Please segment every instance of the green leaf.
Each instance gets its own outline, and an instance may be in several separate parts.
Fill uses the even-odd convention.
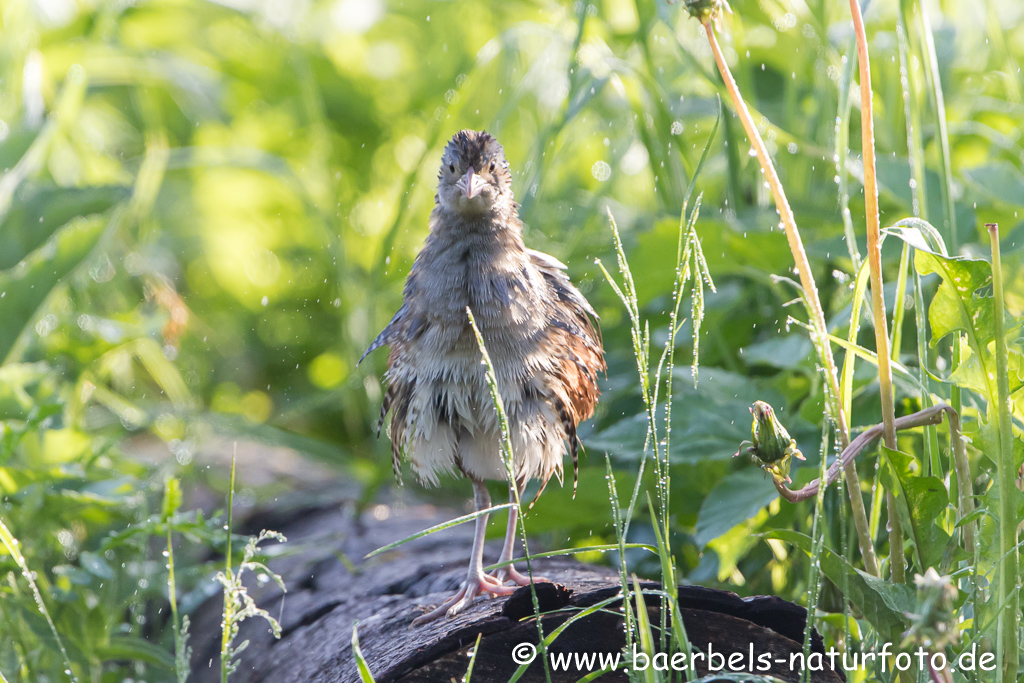
[[[514,503],[508,503],[490,507],[467,514],[429,528],[379,548],[367,554],[364,559],[370,558],[422,537],[438,532],[495,512],[508,508],[516,507]]]
[[[16,419],[23,420],[28,417],[37,404],[30,391],[42,381],[53,369],[46,363],[38,363],[9,363],[0,367],[0,420]]]
[[[9,356],[19,336],[34,317],[38,308],[61,280],[89,255],[103,234],[108,222],[99,216],[73,221],[61,229],[44,244],[11,269],[0,272],[0,320],[4,321],[0,328],[0,359],[10,360]]]
[[[1007,203],[1018,206],[1024,206],[1024,177],[1013,164],[1000,160],[975,168],[963,171],[964,179],[981,195],[992,201],[1002,204]]]
[[[695,542],[702,547],[751,518],[778,496],[770,476],[759,468],[752,465],[726,477],[717,484],[704,500],[699,513],[695,534]]]
[[[711,460],[727,460],[734,455],[740,442],[750,437],[750,406],[757,398],[778,406],[788,402],[774,385],[716,368],[702,368],[702,381],[694,388],[691,368],[676,367],[676,382],[673,386],[672,437],[674,445],[671,455],[672,463],[705,463]],[[647,415],[642,413],[624,419],[588,438],[586,444],[588,450],[606,451],[620,460],[635,461],[642,457],[648,426]],[[790,421],[791,432],[798,442],[808,434],[805,421]],[[663,416],[663,405],[658,414]]]
[[[896,500],[897,513],[905,530],[909,533],[915,548],[915,553],[921,574],[930,566],[939,569],[943,554],[950,538],[948,534],[936,525],[935,521],[945,510],[949,502],[948,495],[942,480],[936,477],[923,477],[911,470],[916,463],[914,457],[882,446],[881,450],[886,461],[880,472],[881,481],[884,487],[893,494]]]
[[[112,580],[115,576],[112,568],[103,556],[89,551],[83,551],[80,556],[79,560],[82,567],[91,574],[101,579]]]
[[[985,261],[972,259],[943,257],[926,251],[917,251],[914,260],[916,268],[921,275],[938,274],[943,280],[929,307],[929,320],[932,330],[931,346],[935,347],[942,338],[956,331],[966,331],[974,349],[981,349],[994,338],[993,301],[989,289],[992,281],[991,265]]]
[[[102,186],[79,188],[34,185],[22,188],[15,193],[11,208],[0,224],[0,268],[6,269],[14,266],[40,245],[63,225],[76,218],[104,212],[130,195],[130,188],[122,186]]]
[[[848,561],[827,548],[823,548],[820,560],[823,573],[838,587],[846,586],[848,592],[846,596],[875,628],[882,638],[894,643],[899,642],[907,626],[904,613],[913,611],[916,603],[914,591],[906,584],[894,584],[868,574],[853,567]],[[775,530],[764,535],[765,538],[775,538],[793,544],[810,555],[814,541],[807,535],[792,530]]]
[[[174,670],[174,659],[168,652],[161,647],[142,638],[126,635],[113,635],[107,645],[97,648],[97,653],[101,660],[128,660],[148,663],[169,670]]]
[[[796,369],[813,364],[814,345],[805,334],[789,334],[791,335],[773,337],[743,348],[742,353],[743,360],[749,365],[765,365],[781,369]]]
[[[950,376],[949,380],[957,385],[972,390],[984,396],[988,390],[986,369],[980,363],[977,355],[969,347],[961,350],[961,363]],[[1007,358],[1009,385],[1009,391],[1012,395],[1024,386],[1024,355],[1015,349],[1007,348]]]
[[[948,259],[948,253],[944,242],[938,230],[928,222],[918,218],[907,218],[899,221],[891,227],[883,229],[883,233],[900,239],[916,250],[928,252]]]

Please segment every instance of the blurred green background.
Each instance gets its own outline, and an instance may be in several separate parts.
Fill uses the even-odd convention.
[[[158,1],[0,0],[0,500],[0,512],[56,604],[53,611],[76,664],[114,677],[110,643],[167,637],[151,608],[166,592],[161,563],[142,534],[124,533],[152,518],[166,475],[224,490],[223,452],[234,438],[293,449],[328,466],[343,488],[366,501],[409,495],[440,498],[409,480],[409,494],[392,493],[388,442],[373,438],[386,353],[355,362],[400,304],[402,282],[426,233],[442,147],[460,128],[487,128],[506,147],[529,246],[559,257],[599,312],[610,365],[596,417],[581,433],[587,449],[577,501],[553,486],[526,523],[543,545],[560,547],[612,540],[604,454],[610,455],[624,491],[641,456],[645,426],[624,312],[593,260],[614,261],[606,207],[616,215],[656,343],[665,340],[681,202],[725,95],[700,28],[678,4],[649,0],[562,2],[398,0],[162,0]],[[772,526],[804,528],[810,508],[779,505],[773,487],[755,467],[730,457],[749,432],[748,406],[757,398],[771,402],[810,458],[798,480],[812,478],[820,440],[821,384],[805,331],[787,323],[796,291],[773,277],[791,275],[792,261],[756,161],[729,104],[696,189],[704,194],[698,229],[718,292],[707,296],[698,383],[678,382],[673,433],[674,538],[683,575],[695,582],[794,597],[801,586],[782,545],[760,543],[751,533]],[[1013,0],[927,2],[951,135],[955,220],[943,210],[937,131],[917,24],[897,32],[900,2],[875,0],[866,11],[872,58],[883,226],[915,213],[931,220],[962,253],[987,256],[981,223],[1000,222],[1011,315],[1024,309],[1023,146],[1024,5]],[[854,251],[845,239],[844,208],[864,250],[858,91],[842,89],[853,34],[846,3],[818,0],[737,0],[723,23],[723,46],[782,176],[816,272],[826,313],[842,335],[849,318]],[[33,630],[0,646],[0,671],[60,669],[8,555],[0,555],[0,568],[14,573],[0,590],[0,631]],[[856,388],[853,425],[880,421],[870,366]],[[904,89],[926,164],[924,187],[912,185]],[[288,487],[271,479],[247,494],[268,501]],[[680,334],[679,368],[690,364],[690,325]],[[900,247],[885,248],[886,278],[893,282]],[[917,360],[911,321],[903,337],[908,366]],[[902,413],[915,409],[913,389],[896,397]],[[210,445],[221,453],[217,468],[197,455]],[[216,544],[198,521],[190,540]],[[442,494],[468,494],[465,482],[451,482]],[[224,504],[197,497],[208,516]],[[906,71],[901,71],[900,41],[910,45]],[[940,371],[948,348],[934,350]],[[197,563],[192,584],[207,575]]]

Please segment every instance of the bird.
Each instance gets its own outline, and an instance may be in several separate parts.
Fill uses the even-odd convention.
[[[476,512],[492,507],[486,480],[506,481],[514,504],[532,479],[540,480],[538,497],[553,476],[563,481],[563,459],[567,450],[572,459],[574,491],[578,480],[578,424],[592,416],[599,396],[598,374],[607,369],[595,310],[567,276],[567,267],[553,256],[526,247],[508,163],[499,140],[485,131],[467,130],[458,131],[444,147],[428,235],[405,280],[402,305],[362,357],[383,346],[389,347],[387,382],[377,427],[378,436],[389,410],[393,470],[400,484],[404,458],[423,485],[438,486],[441,476],[462,475],[472,482]],[[468,572],[459,590],[437,608],[414,619],[413,627],[462,612],[480,595],[505,596],[532,582],[510,563],[491,574],[484,572],[483,555],[487,514],[477,516]],[[481,353],[466,310],[473,314],[490,357],[507,418],[511,447],[511,473],[502,457],[502,430],[488,385]],[[511,506],[499,564],[512,561],[515,551],[518,507]]]

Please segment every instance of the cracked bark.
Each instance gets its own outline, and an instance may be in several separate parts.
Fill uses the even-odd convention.
[[[462,680],[477,634],[483,634],[472,680],[479,683],[507,681],[516,668],[510,653],[516,644],[537,641],[536,625],[517,619],[533,615],[528,588],[506,599],[482,599],[455,619],[444,619],[410,630],[410,620],[454,591],[463,578],[473,525],[465,525],[426,537],[369,560],[361,559],[370,551],[457,515],[453,512],[417,502],[404,507],[392,506],[386,521],[355,513],[353,504],[294,511],[285,518],[272,511],[246,523],[249,530],[273,528],[288,535],[290,554],[273,559],[270,567],[282,575],[289,589],[282,606],[281,593],[272,582],[250,588],[259,605],[280,618],[284,635],[276,642],[261,620],[244,621],[237,641],[250,640],[232,682],[304,681],[358,683],[351,651],[352,624],[358,619],[361,648],[378,683]],[[732,653],[770,653],[775,660],[788,662],[791,654],[800,652],[806,612],[803,608],[769,595],[743,599],[731,593],[694,586],[681,586],[680,594],[683,616],[694,649],[707,652],[708,644],[727,658]],[[588,606],[619,593],[618,578],[610,568],[583,565],[567,557],[535,560],[535,570],[556,584],[538,584],[543,609]],[[556,640],[550,651],[567,653],[618,652],[624,643],[621,619],[614,611],[602,611],[575,623]],[[193,682],[210,683],[219,680],[219,630],[221,598],[215,594],[192,613]],[[775,663],[770,673],[784,681],[798,681],[799,674]],[[577,681],[584,672],[574,668],[571,672],[552,672],[552,681]],[[830,683],[846,679],[829,670],[812,674],[811,680]],[[544,681],[541,665],[536,661],[521,681]],[[569,616],[564,612],[544,618],[546,634]],[[658,623],[656,598],[648,597],[653,623]],[[626,681],[622,671],[602,677],[600,681]],[[489,544],[486,559],[497,558],[498,546]],[[706,662],[697,666],[699,675],[708,673]],[[821,641],[816,635],[813,650],[821,651]],[[643,588],[658,588],[654,583],[642,583]]]

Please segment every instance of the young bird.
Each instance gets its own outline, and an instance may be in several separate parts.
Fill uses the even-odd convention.
[[[486,132],[464,130],[456,134],[444,149],[429,234],[407,277],[403,305],[365,353],[389,345],[387,385],[377,432],[391,409],[392,462],[396,477],[400,476],[403,452],[420,480],[427,485],[438,485],[439,475],[460,473],[472,480],[476,510],[491,507],[485,479],[508,481],[512,500],[533,477],[540,480],[542,489],[553,475],[562,481],[562,459],[567,444],[572,457],[575,483],[578,469],[576,425],[591,416],[598,397],[597,373],[606,368],[600,339],[592,321],[597,314],[564,273],[566,267],[552,256],[525,247],[508,165],[500,142]],[[436,609],[413,620],[416,625],[461,612],[480,594],[505,595],[515,590],[507,584],[528,585],[530,581],[510,564],[486,575],[482,558],[487,515],[477,517],[468,575],[460,590]],[[502,434],[486,380],[481,354],[467,315],[467,306],[473,313],[493,363],[510,428],[513,478],[510,482],[500,446]],[[517,509],[511,508],[500,563],[514,557]]]

